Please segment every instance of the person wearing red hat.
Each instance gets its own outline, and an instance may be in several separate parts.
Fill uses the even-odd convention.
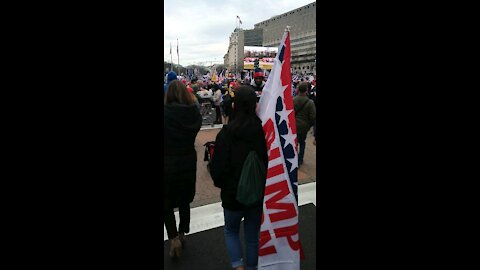
[[[263,90],[263,88],[265,85],[264,77],[265,77],[263,72],[260,68],[256,68],[254,72],[253,78],[255,79],[250,84],[254,89],[254,90],[256,93],[257,97],[257,101],[258,101],[260,97]]]

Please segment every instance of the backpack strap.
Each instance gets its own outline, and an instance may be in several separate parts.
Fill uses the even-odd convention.
[[[301,107],[300,107],[296,113],[297,114],[301,111],[306,104],[311,100],[309,99],[307,99],[306,102],[303,103]]]

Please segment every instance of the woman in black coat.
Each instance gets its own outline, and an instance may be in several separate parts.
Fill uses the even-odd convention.
[[[224,230],[226,245],[232,268],[241,269],[246,265],[247,270],[256,267],[258,263],[258,246],[263,200],[251,206],[244,205],[236,200],[237,189],[243,165],[250,151],[255,151],[266,169],[268,165],[268,160],[266,143],[261,121],[256,114],[257,97],[251,86],[241,86],[235,93],[232,118],[227,126],[226,124],[216,137],[215,148],[210,170],[215,186],[221,188],[221,199],[224,210],[225,224]],[[242,218],[244,218],[244,231],[246,246],[246,261],[244,264],[239,237],[239,229]],[[266,186],[264,178],[261,186]]]
[[[181,253],[182,244],[185,245],[185,233],[189,233],[190,213],[190,203],[194,200],[196,179],[197,155],[194,145],[195,139],[201,127],[202,119],[194,98],[181,81],[175,80],[169,86],[166,93],[164,109],[164,222],[167,232],[170,244],[170,251],[169,253],[171,257],[180,257]],[[174,210],[175,206],[179,208],[180,224],[177,232]]]

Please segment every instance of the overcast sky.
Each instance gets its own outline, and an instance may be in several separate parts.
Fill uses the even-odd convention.
[[[177,37],[179,45],[180,64],[185,66],[202,62],[212,62],[223,63],[223,56],[227,53],[230,36],[236,25],[236,17],[238,14],[243,24],[240,26],[244,29],[253,29],[255,24],[281,14],[316,1],[313,0],[264,0],[260,1],[250,0],[164,0],[164,25],[165,29],[164,44],[164,60],[170,63],[170,41],[172,45],[172,54],[173,62],[177,64]]]

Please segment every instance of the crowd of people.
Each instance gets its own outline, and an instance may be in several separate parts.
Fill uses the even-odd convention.
[[[195,140],[202,125],[202,118],[199,104],[205,100],[211,103],[218,115],[214,122],[224,124],[215,141],[215,153],[211,161],[210,172],[214,185],[220,189],[225,222],[224,231],[225,244],[232,268],[237,270],[256,269],[258,262],[258,254],[259,238],[263,201],[250,205],[244,205],[237,200],[237,188],[244,163],[251,150],[258,155],[260,161],[266,168],[268,164],[267,149],[261,121],[256,113],[259,99],[265,85],[265,74],[259,69],[253,73],[253,80],[227,79],[219,83],[200,80],[193,78],[189,80],[179,79],[175,72],[169,72],[165,79],[164,94],[164,223],[168,236],[169,254],[172,259],[179,259],[187,241],[185,235],[189,233],[190,225],[190,204],[195,198],[196,186],[197,154],[195,148]],[[314,127],[315,145],[316,141],[316,91],[314,82],[298,80],[293,82],[294,107],[297,126],[297,135],[299,146],[298,165],[302,165],[306,146],[305,141],[309,130]],[[244,219],[244,231],[246,251],[246,260],[243,259],[239,232],[242,219]],[[179,209],[180,224],[177,228],[174,212],[175,207]]]
[[[229,78],[225,78],[221,81],[213,81],[205,78],[199,79],[195,76],[187,78],[180,77],[173,71],[168,72],[165,77],[164,86],[164,95],[168,86],[173,80],[179,80],[186,85],[187,90],[194,95],[197,106],[200,107],[200,103],[207,102],[215,109],[216,117],[214,124],[228,124],[228,119],[232,112],[231,107],[235,92],[241,85],[248,85],[252,87],[257,96],[257,101],[259,100],[267,79],[265,72],[258,68],[253,71],[252,79],[248,76],[242,79]],[[292,75],[292,95],[297,97],[299,85],[304,82],[307,86],[306,96],[316,104],[316,81],[313,76],[306,76]]]

